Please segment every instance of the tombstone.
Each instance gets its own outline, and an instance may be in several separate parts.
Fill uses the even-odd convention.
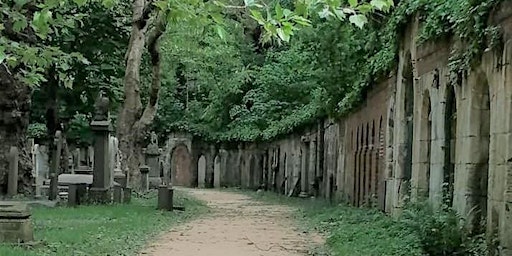
[[[103,91],[100,91],[99,95],[95,103],[95,114],[92,122],[91,123],[91,129],[94,135],[94,149],[93,182],[92,187],[90,190],[90,199],[96,203],[111,203],[111,174],[109,158],[109,144],[110,132],[112,129],[109,114],[109,99],[105,96]]]
[[[117,185],[114,185],[114,189],[113,198],[114,203],[121,203],[122,201],[122,188],[119,184],[115,184]]]
[[[80,162],[80,148],[76,148],[75,151],[74,149],[72,154],[73,160],[73,173],[74,175],[74,171],[81,165]]]
[[[12,202],[4,201],[0,203],[0,243],[11,243],[30,242],[34,239],[32,223],[30,217],[31,216],[28,205],[23,203],[17,202]]]
[[[38,199],[42,196],[42,189],[44,181],[49,178],[49,158],[46,146],[35,144],[34,149],[35,163],[33,168],[35,181],[35,198]]]
[[[79,205],[80,205],[84,202],[85,198],[86,191],[87,185],[86,183],[76,183],[72,184],[68,184],[68,206],[73,207]]]
[[[131,201],[131,190],[133,190],[129,187],[123,187],[123,191],[122,202],[126,204],[130,203]]]
[[[148,191],[149,187],[149,180],[148,178],[150,170],[150,167],[146,165],[143,165],[139,167],[139,168],[141,175],[141,182],[140,191],[143,193]]]
[[[203,155],[199,158],[198,163],[198,187],[201,188],[205,188],[206,178],[206,159],[204,155]]]
[[[57,198],[58,192],[58,179],[60,162],[62,146],[62,135],[61,131],[57,131],[55,135],[52,152],[52,158],[50,168],[50,181],[49,200],[54,200]]]
[[[214,187],[216,188],[220,188],[221,170],[220,169],[221,164],[221,160],[219,155],[217,155],[214,160]]]
[[[168,187],[167,185],[160,185],[158,191],[158,202],[157,209],[162,210],[172,211],[173,209],[173,189]]]
[[[18,170],[19,152],[17,147],[11,147],[10,149],[9,158],[9,162],[8,181],[8,185],[7,196],[12,197],[16,196],[18,191]]]
[[[151,132],[151,142],[148,146],[145,152],[146,165],[148,165],[150,169],[149,174],[149,187],[152,188],[158,188],[162,183],[162,181],[160,177],[160,171],[159,160],[160,152],[159,150],[157,136],[155,132]]]
[[[94,158],[95,153],[94,146],[89,146],[87,149],[87,166],[92,168],[94,167],[94,163],[95,157]]]
[[[111,179],[110,182],[112,188],[115,178],[116,164],[116,160],[118,148],[118,142],[116,137],[112,136],[110,136],[109,141],[109,163],[111,172],[111,176],[110,177]]]

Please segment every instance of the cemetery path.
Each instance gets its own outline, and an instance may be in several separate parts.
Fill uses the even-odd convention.
[[[281,205],[273,205],[255,200],[248,196],[233,192],[213,190],[189,189],[181,189],[188,191],[193,196],[206,202],[213,211],[203,217],[173,229],[160,237],[157,241],[146,248],[141,254],[146,255],[162,256],[167,255],[192,256],[289,256],[308,255],[309,250],[324,243],[321,236],[299,231],[294,222],[292,216],[294,208]]]

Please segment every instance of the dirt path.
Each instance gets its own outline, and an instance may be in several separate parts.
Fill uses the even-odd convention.
[[[301,232],[296,228],[291,216],[293,208],[280,205],[271,205],[253,200],[249,197],[237,193],[213,190],[195,190],[188,190],[194,196],[206,202],[212,208],[212,212],[199,219],[173,229],[165,234],[143,252],[144,255],[213,256],[285,256],[308,255],[308,250],[323,242],[320,236]]]

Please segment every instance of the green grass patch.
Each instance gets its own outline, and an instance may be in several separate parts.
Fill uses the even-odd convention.
[[[37,207],[32,209],[32,219],[34,227],[36,241],[42,241],[31,248],[25,248],[0,245],[0,256],[64,255],[135,255],[147,242],[151,238],[175,225],[185,222],[207,211],[206,205],[199,201],[187,196],[185,192],[175,190],[174,197],[174,205],[185,206],[186,212],[168,212],[156,210],[157,198],[155,193],[150,194],[147,198],[132,198],[132,204],[127,204],[100,206],[83,206],[75,208],[60,207],[56,208],[47,208]]]
[[[272,204],[280,204],[289,205],[297,208],[296,218],[299,224],[306,231],[316,231],[325,235],[329,254],[343,256],[407,256],[424,255],[419,239],[412,230],[402,223],[394,220],[390,217],[379,211],[365,208],[357,208],[341,204],[335,205],[329,203],[321,199],[307,199],[291,198],[273,193],[269,192],[258,193],[250,192],[243,192],[251,196],[256,199],[268,202]]]

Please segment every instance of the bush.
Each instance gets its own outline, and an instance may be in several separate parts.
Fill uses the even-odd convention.
[[[472,255],[476,256],[487,255],[488,248],[486,242],[485,234],[477,234],[470,236],[466,229],[467,225],[466,220],[450,207],[444,204],[436,209],[427,201],[423,201],[407,204],[399,220],[403,224],[411,229],[419,239],[423,250],[429,255],[435,256],[454,255]]]
[[[47,135],[47,129],[45,124],[41,123],[32,123],[28,125],[27,133],[28,137],[34,139],[44,139]]]

